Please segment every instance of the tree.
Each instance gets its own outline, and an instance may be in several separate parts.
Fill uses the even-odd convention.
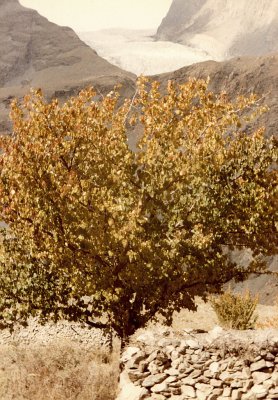
[[[29,315],[37,315],[42,320],[66,318],[75,321],[83,321],[93,326],[112,327],[121,338],[126,338],[159,314],[167,324],[171,322],[173,311],[183,308],[196,309],[194,297],[220,291],[223,284],[234,278],[242,281],[252,272],[262,273],[264,269],[263,257],[277,252],[277,202],[277,171],[272,167],[278,155],[272,139],[265,139],[263,128],[248,134],[245,128],[251,114],[256,115],[262,111],[255,96],[229,101],[226,94],[215,95],[207,90],[208,82],[194,79],[180,86],[169,81],[166,94],[160,93],[159,83],[140,78],[134,98],[119,105],[116,90],[99,100],[93,89],[85,89],[76,97],[61,105],[55,99],[47,103],[39,90],[25,97],[22,105],[15,100],[12,105],[13,135],[1,137],[0,217],[8,226],[3,230],[0,275],[0,317],[3,326],[13,326],[15,322],[25,323]],[[254,261],[246,268],[233,264],[226,249],[252,248]],[[135,123],[140,132],[137,152],[129,149],[127,136],[131,125]]]

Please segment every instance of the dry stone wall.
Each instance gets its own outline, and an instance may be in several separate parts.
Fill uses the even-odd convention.
[[[62,320],[56,323],[48,323],[44,325],[39,324],[36,318],[31,318],[28,322],[28,326],[24,327],[20,326],[15,327],[15,331],[11,332],[7,329],[0,330],[0,345],[14,345],[14,344],[26,346],[33,345],[48,345],[54,342],[73,342],[82,347],[86,347],[89,351],[90,348],[109,347],[110,345],[110,335],[99,329],[91,328],[84,324],[78,323],[73,323]]]
[[[242,332],[224,331],[219,327],[206,334],[198,334],[193,332],[176,336],[172,335],[165,337],[150,333],[139,336],[136,342],[125,350],[122,356],[122,371],[120,381],[121,390],[117,400],[165,400],[169,398],[174,400],[230,400],[278,399],[278,331],[250,331]]]

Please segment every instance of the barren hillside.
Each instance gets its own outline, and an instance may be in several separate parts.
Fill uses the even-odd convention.
[[[98,56],[96,52],[80,40],[73,30],[67,27],[62,27],[50,22],[35,11],[21,6],[18,0],[0,0],[0,52],[1,56],[0,63],[0,132],[6,131],[8,124],[7,120],[10,98],[14,96],[20,96],[27,92],[30,87],[40,87],[46,91],[49,96],[53,95],[64,98],[76,92],[86,85],[95,84],[104,89],[110,90],[117,83],[123,82],[128,94],[128,87],[133,85],[134,75],[114,66],[102,58]]]
[[[250,55],[256,56],[278,51],[278,4],[277,0],[243,0],[239,1],[229,0],[174,0],[167,15],[163,20],[157,31],[157,38],[160,40],[169,40],[206,51],[214,60],[224,60],[235,56]]]

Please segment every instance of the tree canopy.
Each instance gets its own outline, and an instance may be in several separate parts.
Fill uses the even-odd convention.
[[[170,324],[173,312],[182,308],[196,309],[194,298],[218,291],[229,279],[243,280],[252,272],[264,272],[264,256],[277,252],[277,172],[273,166],[278,157],[273,139],[265,138],[263,129],[245,129],[251,118],[262,111],[254,94],[231,102],[225,92],[217,96],[208,90],[208,82],[193,79],[181,86],[169,81],[165,94],[161,92],[158,82],[150,82],[143,77],[138,80],[135,96],[119,105],[119,95],[116,90],[101,98],[90,87],[60,106],[57,100],[46,101],[40,91],[34,91],[25,97],[22,103],[14,100],[11,110],[13,133],[1,138],[0,173],[0,217],[8,226],[2,230],[0,276],[0,321],[3,326],[13,326],[16,322],[25,323],[29,316],[39,316],[41,321],[65,318],[74,321],[83,321],[93,326],[108,326],[113,328],[121,338],[126,338],[159,314]],[[228,250],[233,248],[252,249],[254,260],[247,268],[232,263]],[[139,133],[136,151],[132,151],[127,143],[130,127],[135,124]]]

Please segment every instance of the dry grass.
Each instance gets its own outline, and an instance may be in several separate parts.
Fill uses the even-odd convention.
[[[113,354],[109,355],[103,351],[97,350],[89,350],[76,343],[61,341],[55,343],[44,345],[35,344],[31,345],[0,345],[0,400],[109,400],[116,399],[119,371],[119,349],[115,350]],[[175,313],[173,324],[173,328],[180,331],[190,328],[198,328],[209,330],[218,324],[217,316],[209,303],[198,300],[198,312],[194,313],[184,309],[179,313]],[[257,328],[273,327],[278,329],[278,307],[272,306],[257,305],[257,310],[259,317]],[[151,323],[149,328],[154,327]]]
[[[256,328],[261,329],[265,329],[269,328],[278,329],[278,296],[275,300],[273,308],[273,313],[271,314],[264,313],[264,314],[260,321],[257,322],[256,327]]]
[[[116,351],[111,355],[99,350],[87,350],[73,343],[57,343],[56,344],[23,346],[18,345],[0,346],[0,400],[7,400],[103,400],[114,400],[116,396],[118,381],[119,370],[118,366],[119,352]]]

